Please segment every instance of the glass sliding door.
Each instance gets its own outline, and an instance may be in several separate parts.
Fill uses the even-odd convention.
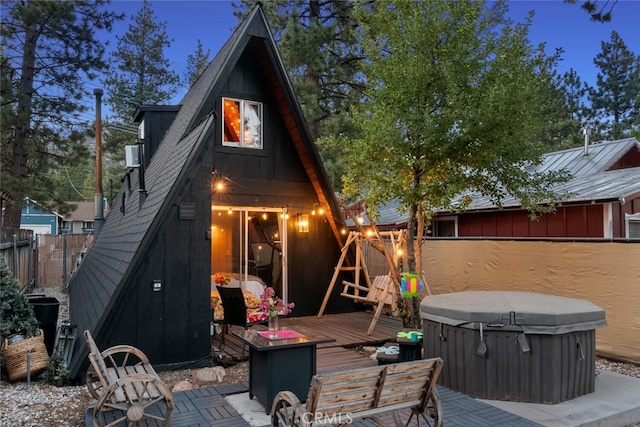
[[[222,273],[230,273],[241,282],[241,288],[260,281],[275,289],[277,295],[281,296],[286,302],[287,290],[286,248],[287,230],[287,216],[286,209],[278,208],[253,208],[235,207],[227,208],[212,206],[211,239],[211,274]]]

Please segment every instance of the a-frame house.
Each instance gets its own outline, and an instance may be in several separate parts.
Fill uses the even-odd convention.
[[[215,272],[233,273],[242,280],[257,276],[288,301],[295,303],[294,316],[314,315],[320,306],[342,246],[343,221],[334,195],[260,6],[256,6],[239,26],[178,106],[142,106],[137,113],[145,155],[138,159],[140,166],[129,170],[103,226],[69,286],[71,322],[77,326],[78,334],[88,328],[100,349],[119,344],[133,345],[143,350],[157,368],[166,369],[208,359],[210,352],[210,292]],[[87,368],[87,348],[81,340],[77,340],[70,367],[72,377],[80,377]],[[353,311],[355,305],[336,294],[330,301],[326,312]]]

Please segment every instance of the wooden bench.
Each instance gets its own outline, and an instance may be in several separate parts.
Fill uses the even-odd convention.
[[[90,395],[97,400],[93,412],[93,426],[101,426],[104,412],[114,411],[114,420],[105,424],[109,426],[125,421],[127,425],[137,423],[145,418],[154,420],[165,426],[169,426],[171,421],[171,415],[174,405],[173,398],[170,390],[160,379],[144,353],[135,347],[124,345],[114,346],[102,352],[99,351],[89,331],[84,330],[84,336],[89,348],[88,358],[91,363],[86,376],[86,382]]]
[[[289,391],[281,391],[274,398],[271,411],[271,422],[274,427],[280,424],[287,426],[295,426],[350,424],[354,419],[367,418],[380,425],[386,424],[375,416],[387,412],[393,412],[394,424],[408,426],[414,417],[418,426],[422,417],[429,426],[442,426],[442,408],[435,386],[443,365],[442,358],[432,358],[332,373],[315,375],[312,379],[306,403],[302,404],[297,397]],[[411,409],[402,414],[402,409]]]

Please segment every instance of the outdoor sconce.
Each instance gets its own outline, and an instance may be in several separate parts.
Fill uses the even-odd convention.
[[[308,233],[309,231],[309,215],[307,214],[298,214],[298,220],[297,225],[299,234],[300,233]]]

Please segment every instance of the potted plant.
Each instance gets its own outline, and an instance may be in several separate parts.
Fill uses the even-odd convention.
[[[27,378],[27,365],[29,365],[31,375],[36,376],[43,372],[49,362],[47,350],[32,307],[29,303],[25,295],[21,293],[18,281],[13,277],[6,264],[4,258],[0,257],[0,336],[2,364],[8,371],[10,380],[14,381]]]
[[[46,369],[44,373],[44,377],[45,381],[58,387],[63,386],[67,378],[70,371],[65,360],[60,353],[56,352],[51,356],[49,365]]]

